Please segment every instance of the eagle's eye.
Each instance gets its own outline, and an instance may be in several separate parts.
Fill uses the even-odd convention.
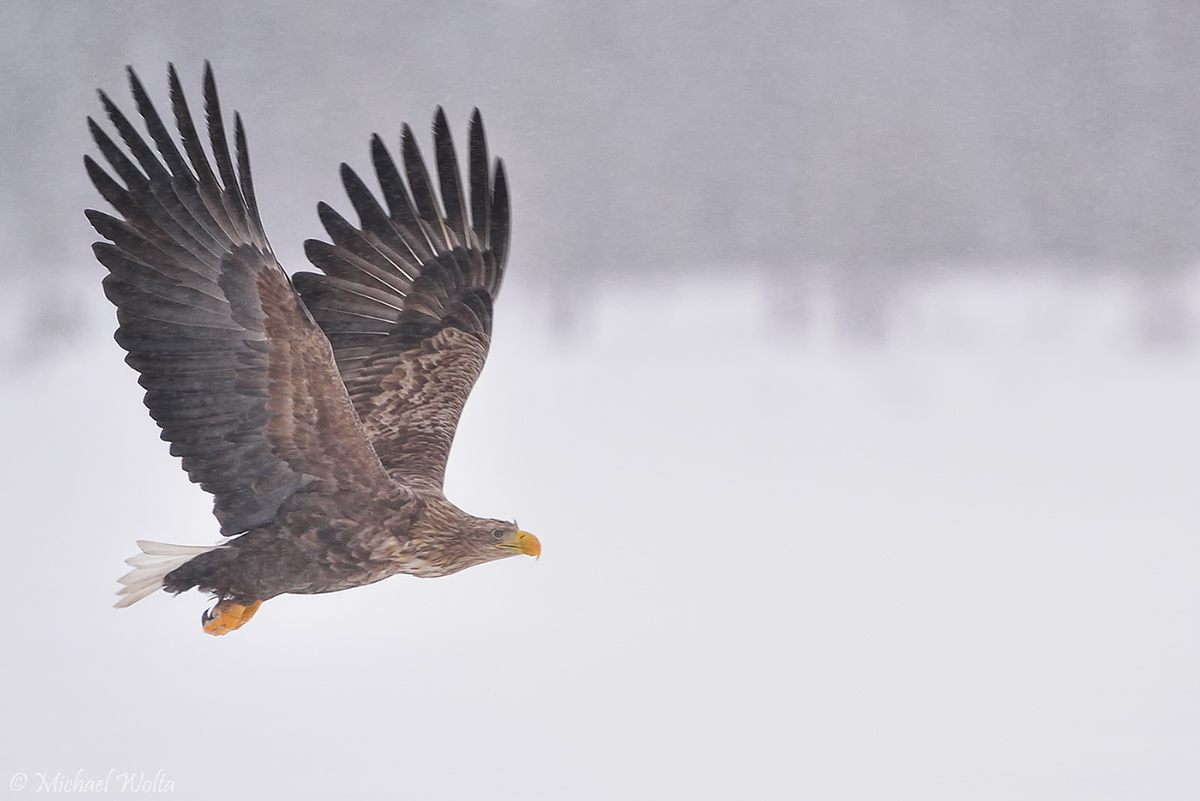
[[[492,532],[493,537],[498,540],[503,537],[503,530],[497,529]]]

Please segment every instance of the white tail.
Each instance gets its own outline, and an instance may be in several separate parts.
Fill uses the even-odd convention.
[[[117,593],[122,598],[114,605],[118,608],[127,607],[162,588],[165,576],[196,556],[223,546],[219,544],[210,546],[186,546],[139,540],[137,544],[142,552],[125,560],[133,569],[118,580],[124,586]]]

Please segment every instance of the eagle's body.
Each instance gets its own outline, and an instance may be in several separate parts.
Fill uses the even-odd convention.
[[[468,196],[464,193],[450,133],[440,108],[433,124],[441,204],[407,125],[400,139],[407,184],[377,136],[371,150],[387,211],[345,164],[342,178],[361,223],[357,229],[324,203],[317,208],[333,244],[309,240],[305,253],[325,274],[299,273],[290,279],[276,261],[258,218],[241,119],[235,123],[236,163],[228,147],[211,69],[205,75],[206,112],[215,172],[209,164],[173,67],[170,98],[184,152],[179,150],[131,69],[130,86],[158,155],[102,92],[102,101],[132,160],[90,119],[91,134],[124,187],[88,157],[84,160],[94,184],[124,219],[89,210],[88,217],[106,241],[93,246],[97,257],[110,271],[103,286],[118,310],[117,340],[147,391],[144,401],[192,480],[214,495],[214,512],[228,540],[210,549],[142,542],[118,605],[128,605],[160,588],[177,593],[196,586],[219,599],[205,629],[218,635],[243,624],[262,601],[283,593],[322,593],[368,584],[398,573],[437,577],[514,553],[540,554],[538,540],[510,523],[466,515],[442,495],[444,469],[460,414],[488,353],[494,300],[503,277],[509,227],[507,190],[502,165],[490,166],[479,112],[471,118]]]

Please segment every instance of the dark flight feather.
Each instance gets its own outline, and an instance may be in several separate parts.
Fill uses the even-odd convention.
[[[506,248],[508,236],[508,199],[501,165],[497,159],[493,184],[479,111],[472,114],[468,159],[471,194],[469,212],[445,114],[439,108],[433,124],[441,200],[437,198],[411,129],[404,127],[400,145],[407,184],[377,135],[371,139],[371,158],[389,211],[387,215],[355,172],[344,164],[340,175],[359,218],[359,229],[324,203],[319,215],[333,243],[306,242],[306,255],[325,275],[301,272],[292,277],[297,290],[330,339],[342,378],[380,460],[394,479],[425,480],[440,488],[455,428],[468,395],[483,365],[490,342],[492,309],[504,272],[504,251],[495,251],[491,242]]]
[[[233,535],[273,521],[283,503],[323,471],[319,462],[337,452],[353,461],[352,472],[366,485],[384,481],[380,464],[354,416],[324,336],[310,320],[266,243],[254,204],[244,133],[235,133],[237,169],[224,135],[211,68],[205,75],[205,102],[216,173],[206,159],[173,68],[170,72],[172,105],[185,151],[179,152],[135,73],[129,71],[131,91],[161,162],[115,104],[102,94],[105,110],[137,164],[127,158],[93,121],[90,126],[98,146],[124,186],[88,157],[85,164],[97,187],[125,219],[88,211],[95,229],[109,241],[95,244],[94,253],[111,273],[104,281],[106,294],[118,309],[117,341],[128,353],[127,362],[141,373],[146,405],[193,481],[214,495],[214,509],[224,535]],[[295,412],[309,407],[316,397],[327,407],[343,406],[347,423],[325,429]],[[293,420],[272,430],[265,426],[277,407],[292,410]],[[294,459],[294,439],[303,433],[309,449],[304,460]],[[302,382],[293,382],[288,365],[300,359],[306,367]]]

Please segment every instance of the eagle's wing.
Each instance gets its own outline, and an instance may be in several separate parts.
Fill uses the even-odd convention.
[[[171,100],[184,153],[180,153],[134,72],[129,70],[131,89],[158,156],[102,91],[101,102],[132,159],[90,118],[90,132],[119,182],[88,156],[84,164],[97,189],[123,219],[89,209],[87,216],[106,241],[94,244],[95,255],[110,271],[103,286],[118,310],[117,342],[129,353],[125,361],[141,373],[146,405],[191,479],[215,496],[214,512],[227,536],[269,523],[293,493],[379,488],[389,481],[360,424],[339,377],[327,339],[304,308],[274,256],[262,230],[252,186],[243,127],[235,114],[236,169],[226,138],[211,68],[206,64],[204,95],[215,173],[205,153],[173,67],[169,72]]]
[[[372,138],[371,151],[387,212],[350,167],[341,165],[342,181],[360,220],[357,228],[324,203],[317,210],[333,244],[312,240],[306,242],[307,257],[326,274],[296,273],[295,287],[330,340],[343,381],[382,464],[396,480],[431,482],[440,488],[459,415],[485,361],[490,340],[493,304],[502,282],[509,234],[509,199],[502,162],[490,165],[481,117],[476,109],[469,130],[469,197],[464,193],[453,143],[443,110],[438,108],[433,125],[440,204],[410,128],[404,126],[400,142],[407,185],[378,135]]]

